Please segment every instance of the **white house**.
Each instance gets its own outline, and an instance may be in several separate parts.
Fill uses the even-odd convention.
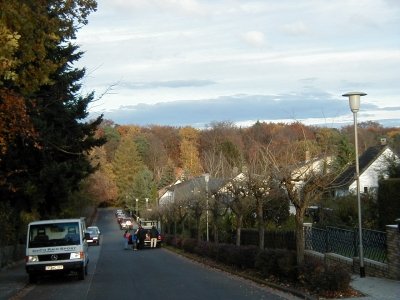
[[[388,166],[390,161],[399,163],[400,161],[398,156],[383,140],[381,145],[368,148],[359,158],[360,188],[360,193],[369,193],[373,195],[376,194],[379,184],[379,178],[388,178]],[[345,196],[351,194],[356,193],[357,184],[356,177],[356,171],[355,164],[351,165],[343,172],[336,179],[332,185],[335,197]]]

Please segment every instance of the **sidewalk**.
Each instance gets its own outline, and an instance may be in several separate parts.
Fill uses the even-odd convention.
[[[400,299],[400,281],[387,279],[386,278],[368,277],[361,278],[357,275],[353,275],[352,279],[351,286],[365,295],[364,297],[352,298],[347,298],[345,299],[362,300],[391,300]]]

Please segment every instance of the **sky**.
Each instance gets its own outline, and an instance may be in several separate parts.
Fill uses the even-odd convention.
[[[79,30],[76,42],[85,53],[76,66],[86,68],[87,74],[83,81],[83,94],[95,90],[95,100],[89,106],[90,118],[104,113],[104,118],[121,125],[159,125],[205,127],[216,122],[232,122],[240,126],[250,126],[257,121],[274,122],[288,122],[299,121],[309,125],[336,127],[352,123],[353,119],[345,93],[355,91],[367,93],[362,99],[357,121],[376,121],[385,126],[400,126],[400,1],[396,0],[149,0],[98,0],[98,9],[89,18],[89,24]]]

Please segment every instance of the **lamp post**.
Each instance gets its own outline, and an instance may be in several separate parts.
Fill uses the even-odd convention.
[[[205,188],[206,186],[206,239],[208,243],[209,241],[209,201],[208,197],[209,191],[209,185],[208,187],[210,176],[207,172],[204,176],[206,185]]]
[[[360,277],[365,277],[364,259],[363,252],[362,229],[361,203],[360,196],[360,191],[359,168],[358,144],[357,123],[357,113],[360,107],[360,96],[365,96],[367,93],[359,92],[351,92],[341,95],[349,98],[349,102],[350,108],[353,114],[354,125],[355,147],[356,174],[356,186],[357,184],[356,190],[357,194],[358,214],[359,236],[359,248],[360,270]]]
[[[149,198],[145,198],[146,204],[146,210],[148,210],[148,204]]]
[[[138,198],[134,199],[136,200],[136,209],[135,207],[136,213],[136,219],[138,219],[138,203],[139,199]]]

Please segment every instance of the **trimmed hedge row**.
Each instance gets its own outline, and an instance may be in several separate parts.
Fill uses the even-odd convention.
[[[238,246],[231,244],[222,243],[218,244],[202,241],[198,241],[192,238],[187,238],[175,237],[171,235],[165,235],[165,242],[166,244],[183,250],[188,253],[192,253],[202,257],[206,257],[222,264],[243,270],[248,269],[252,269],[256,271],[264,278],[268,278],[273,277],[278,278],[282,281],[289,282],[306,287],[310,290],[317,293],[330,291],[337,292],[348,290],[350,284],[351,276],[346,269],[339,265],[328,266],[319,261],[309,260],[300,269],[297,265],[295,250],[267,249],[261,250],[256,246]]]

